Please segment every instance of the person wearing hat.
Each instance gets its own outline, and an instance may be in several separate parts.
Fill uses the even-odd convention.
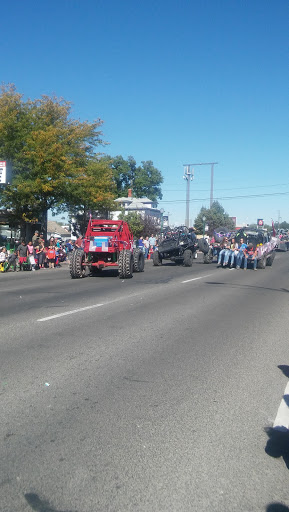
[[[39,231],[36,230],[32,238],[32,242],[33,246],[38,245],[39,235]]]

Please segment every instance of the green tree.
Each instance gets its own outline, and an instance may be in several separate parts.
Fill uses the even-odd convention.
[[[119,215],[119,220],[123,220],[127,222],[128,223],[133,234],[135,238],[139,238],[142,234],[144,229],[144,224],[141,215],[136,212],[130,212],[126,214],[124,208]]]
[[[161,172],[154,166],[152,161],[142,161],[140,166],[137,167],[133,181],[133,192],[136,197],[147,197],[153,201],[155,201],[158,199],[162,199],[161,184],[163,182],[163,178]]]
[[[208,225],[208,232],[210,236],[213,234],[214,229],[222,226],[227,227],[230,229],[234,229],[234,224],[232,220],[218,201],[214,201],[211,208],[202,207],[194,222],[194,225],[199,234],[203,234],[203,217],[205,217],[205,224]]]
[[[277,224],[278,229],[282,229],[289,230],[289,223],[285,221],[281,222],[279,225]]]
[[[162,198],[161,185],[163,182],[163,178],[161,172],[154,166],[152,161],[142,161],[141,165],[137,166],[135,159],[130,155],[126,161],[121,155],[114,157],[106,156],[102,159],[107,162],[111,167],[118,197],[124,196],[128,196],[128,189],[132,188],[134,197],[141,197],[145,196],[154,201]]]
[[[6,187],[1,196],[1,204],[10,210],[12,219],[22,222],[29,221],[44,216],[48,209],[63,210],[74,201],[74,206],[84,202],[84,190],[88,207],[96,204],[105,206],[113,197],[113,185],[112,176],[108,165],[97,164],[95,151],[96,147],[104,143],[100,129],[103,122],[99,119],[91,123],[78,121],[71,117],[71,104],[63,99],[54,97],[44,96],[35,100],[24,100],[22,95],[17,92],[14,85],[2,86],[0,93],[0,157],[11,161],[14,173],[11,185]],[[76,202],[76,189],[78,185],[81,190],[81,201]],[[97,179],[93,180],[93,175],[97,175]]]

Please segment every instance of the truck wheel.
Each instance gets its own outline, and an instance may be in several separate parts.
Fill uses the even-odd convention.
[[[83,250],[79,249],[75,249],[72,253],[72,256],[70,262],[70,272],[71,278],[81,278],[85,277],[86,271],[86,266],[84,265],[85,261],[85,254]]]
[[[203,261],[204,264],[207,264],[212,263],[213,259],[213,256],[212,251],[210,251],[206,254],[204,254]]]
[[[258,259],[257,268],[260,269],[265,269],[266,267],[266,257],[264,254],[259,261]]]
[[[207,241],[208,240],[203,239],[199,239],[198,242],[199,247],[200,251],[201,251],[205,254],[207,254],[209,251],[210,247]]]
[[[162,259],[160,255],[159,251],[154,251],[153,254],[153,265],[156,266],[160,266],[162,263]]]
[[[267,266],[272,266],[275,256],[275,251],[267,258],[266,262]]]
[[[143,272],[144,270],[144,263],[145,265],[144,258],[144,254],[142,250],[138,249],[134,249],[133,254],[133,271],[136,272]]]
[[[193,254],[191,250],[189,249],[188,249],[184,251],[184,261],[183,259],[184,266],[189,267],[191,267],[193,262]]]
[[[130,250],[121,250],[119,254],[119,278],[121,279],[125,279],[130,278],[132,277],[133,269],[133,256]]]

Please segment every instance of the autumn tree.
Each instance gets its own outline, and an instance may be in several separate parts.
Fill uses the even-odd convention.
[[[79,175],[69,182],[67,189],[67,194],[65,202],[68,213],[71,221],[73,219],[79,233],[84,235],[90,215],[104,218],[108,218],[109,212],[115,208],[113,200],[115,196],[115,189],[112,177],[112,172],[105,162],[96,157],[88,162],[84,173]]]
[[[44,218],[48,209],[66,210],[67,205],[82,206],[87,209],[93,206],[98,208],[109,204],[114,197],[112,175],[108,164],[100,163],[95,152],[96,147],[103,144],[100,118],[91,123],[86,121],[82,122],[71,117],[71,103],[61,98],[45,96],[35,100],[24,100],[22,95],[17,92],[14,85],[2,86],[0,93],[0,154],[2,159],[11,161],[13,168],[13,177],[11,185],[6,187],[1,198],[1,204],[12,212],[11,216],[21,222],[30,221],[36,218]],[[77,199],[77,186],[81,197]]]
[[[203,233],[203,217],[205,217],[205,224],[208,225],[208,232],[211,236],[213,232],[216,228],[223,227],[228,227],[228,229],[234,229],[234,224],[232,220],[218,201],[214,201],[211,207],[209,208],[202,207],[194,222],[194,226],[200,235]]]

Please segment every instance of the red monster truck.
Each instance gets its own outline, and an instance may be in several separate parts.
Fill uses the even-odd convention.
[[[132,278],[132,272],[143,272],[144,268],[144,253],[139,249],[133,249],[133,235],[127,223],[121,220],[112,220],[90,219],[82,244],[82,248],[78,248],[73,251],[70,263],[70,274],[72,278],[80,278],[85,277],[87,267],[89,268],[91,275],[97,275],[104,268],[118,268],[120,279]]]

